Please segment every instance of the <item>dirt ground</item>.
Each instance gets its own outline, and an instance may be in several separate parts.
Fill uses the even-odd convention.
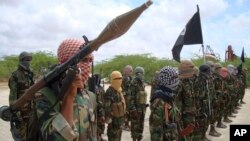
[[[249,124],[250,126],[250,119],[248,119],[250,116],[250,109],[249,111],[250,103],[250,89],[246,89],[246,92],[244,100],[247,103],[243,105],[239,111],[238,109],[238,115],[237,113],[236,118],[232,118],[233,122],[231,123],[230,124]],[[0,119],[0,141],[13,141],[12,136],[11,138],[10,127],[9,122],[6,122]],[[7,105],[8,105],[8,100],[9,90],[6,83],[0,83],[0,106]],[[227,126],[227,128],[223,129],[217,129],[218,133],[219,132],[223,134],[219,137],[214,137],[207,135],[207,137],[213,141],[229,141],[229,124],[228,124],[226,124]],[[149,117],[150,111],[151,110],[147,109],[145,120],[144,128],[143,137],[142,141],[150,141],[149,122]],[[122,136],[122,141],[128,141],[132,140],[129,131],[124,131],[123,129]],[[149,94],[151,87],[147,85],[146,89]],[[107,139],[107,137],[105,136],[103,137]],[[107,86],[104,87],[107,88]]]

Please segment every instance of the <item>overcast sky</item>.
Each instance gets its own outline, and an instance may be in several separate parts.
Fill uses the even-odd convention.
[[[149,7],[138,19],[130,29],[129,31],[119,38],[103,45],[98,51],[94,53],[96,61],[100,61],[112,58],[116,55],[127,54],[149,53],[153,56],[172,59],[172,55],[171,50],[178,36],[188,21],[197,10],[196,5],[199,5],[204,46],[210,45],[214,52],[219,54],[221,58],[225,59],[225,51],[228,45],[231,44],[236,55],[240,56],[243,47],[245,47],[245,52],[249,58],[250,52],[250,0],[153,0],[154,4]],[[147,0],[0,0],[0,57],[7,55],[15,54],[16,55],[23,51],[35,52],[40,51],[49,51],[56,54],[57,48],[61,41],[67,38],[80,38],[85,34],[90,40],[97,37],[102,30],[113,18],[134,8],[145,2]],[[181,53],[181,59],[190,59],[195,54],[201,54],[201,45],[185,45]]]

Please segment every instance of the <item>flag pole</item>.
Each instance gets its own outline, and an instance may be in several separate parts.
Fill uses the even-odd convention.
[[[201,48],[202,46],[203,59],[205,65],[205,54],[204,49],[204,45],[202,42]],[[199,7],[197,3],[197,10],[199,13]]]
[[[202,43],[201,48],[202,46],[202,50],[204,65],[206,61],[205,59],[205,55],[204,46]]]

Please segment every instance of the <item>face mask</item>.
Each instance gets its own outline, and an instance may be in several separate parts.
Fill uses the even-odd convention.
[[[144,75],[142,73],[138,73],[137,72],[136,77],[143,81],[144,79]]]
[[[115,90],[119,91],[120,87],[121,89],[122,79],[118,78],[119,79],[115,79],[111,81],[111,85]]]
[[[22,61],[21,63],[20,61],[20,66],[21,66],[26,70],[30,70],[30,61]]]
[[[80,71],[84,85],[87,81],[90,73],[91,65],[90,63],[79,63],[78,66],[79,67],[81,71]]]

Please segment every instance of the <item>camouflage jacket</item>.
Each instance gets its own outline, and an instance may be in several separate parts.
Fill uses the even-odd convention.
[[[97,117],[101,117],[105,116],[104,113],[104,99],[105,91],[103,87],[102,86],[98,86],[96,89],[96,93],[95,91],[97,99]]]
[[[223,91],[223,80],[221,76],[217,73],[215,73],[214,76],[213,85],[214,83],[214,88],[216,96],[216,99],[220,100],[223,96],[224,92]]]
[[[56,101],[55,95],[53,91],[46,87],[39,91],[36,95],[37,99],[36,103],[36,107],[37,111],[36,111],[38,119],[47,111],[49,111],[47,117],[43,118],[40,124],[41,124],[40,133],[41,131],[40,140],[61,141],[79,141],[83,140],[90,141],[96,141],[97,139],[96,133],[97,128],[95,116],[96,102],[95,96],[91,91],[83,90],[76,95],[74,102],[73,112],[73,116],[74,120],[73,127],[70,127],[69,124],[60,112],[61,101],[52,109],[50,111],[48,110]]]
[[[130,76],[125,77],[127,76],[123,76],[122,83],[122,89],[126,96],[127,95],[128,95],[130,88],[131,83],[132,81],[132,77]]]
[[[138,106],[141,106],[142,104],[146,104],[146,99],[144,99],[144,98],[148,97],[144,95],[146,95],[145,86],[142,80],[136,77],[135,77],[132,82],[130,88],[131,91],[129,96],[130,98],[129,97],[128,107],[129,111],[132,111],[138,108]],[[140,100],[141,99],[143,100]]]
[[[180,79],[180,82],[178,86],[177,85],[176,94],[176,99],[175,101],[177,106],[181,113],[182,117],[182,120],[185,128],[189,123],[194,123],[195,121],[196,107],[196,103],[195,99],[196,95],[194,89],[194,80],[190,78],[191,79]]]
[[[197,90],[196,97],[197,116],[205,115],[203,114],[209,115],[211,114],[209,110],[209,105],[211,109],[211,94],[210,89],[212,88],[208,88],[211,86],[209,82],[209,75],[205,73],[200,73],[195,83],[195,89]]]
[[[25,90],[29,88],[30,86],[34,84],[33,76],[33,72],[30,72],[26,71],[20,67],[15,71],[13,72],[9,80],[9,81],[8,85],[10,89],[9,102],[11,104],[19,98],[21,97]]]
[[[9,99],[9,104],[12,104],[14,102],[24,94],[25,90],[29,88],[30,86],[34,84],[33,76],[33,72],[29,71],[26,71],[20,67],[15,71],[13,72],[9,80],[8,85],[10,90]],[[26,103],[21,109],[21,113],[17,113],[22,115],[19,116],[26,117],[28,115],[31,110],[33,106],[33,102],[28,102],[30,103]]]
[[[122,102],[124,104],[123,107],[123,113],[125,110],[125,104],[123,100],[124,100],[123,95],[121,94],[112,87],[110,85],[109,87],[106,91],[104,97],[104,104],[105,116],[106,120],[112,119],[112,123],[113,121],[115,125],[117,125],[116,129],[117,128],[121,128],[119,127],[123,124],[124,116],[118,118],[113,115],[115,114],[112,108],[112,106],[113,104]]]

